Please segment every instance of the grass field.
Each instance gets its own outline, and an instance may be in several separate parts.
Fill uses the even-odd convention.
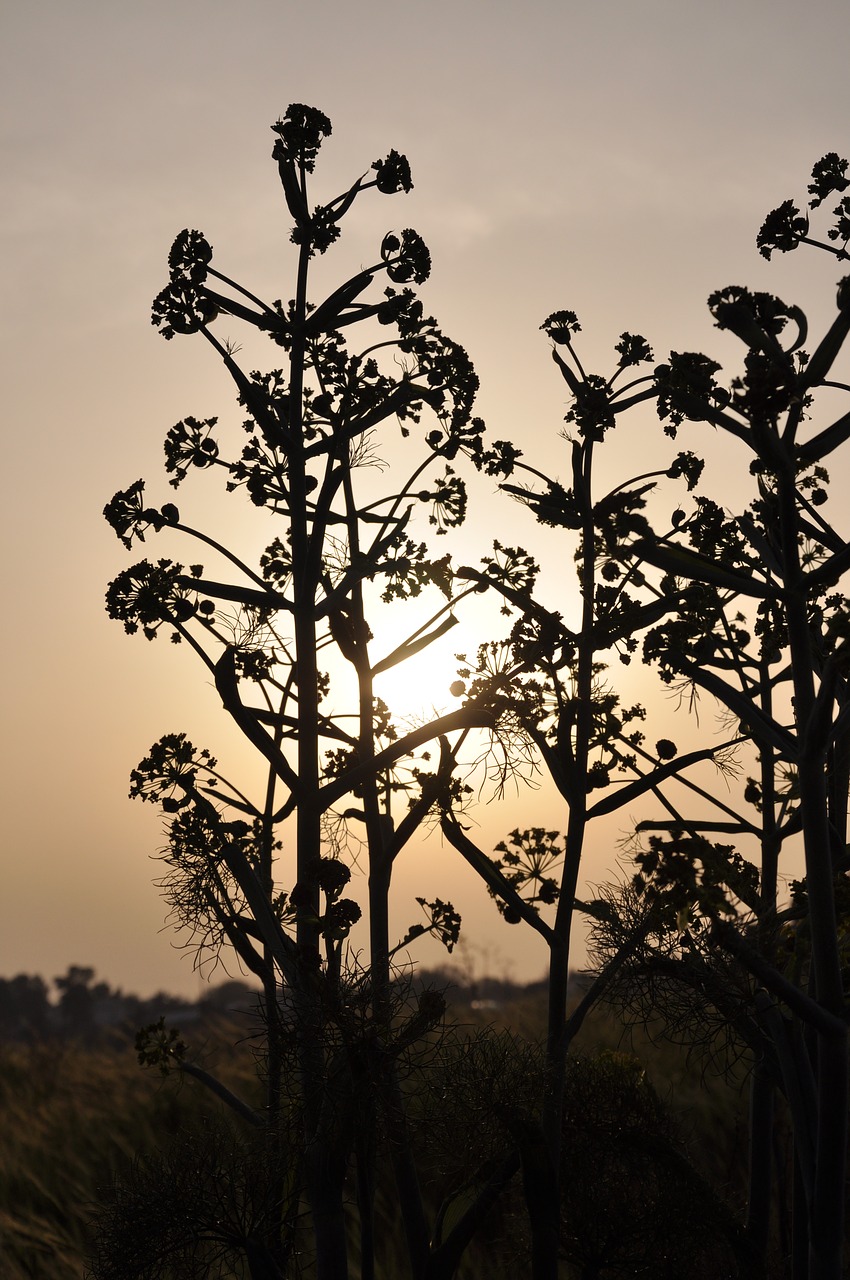
[[[130,1040],[92,1049],[70,1041],[0,1047],[0,1277],[4,1280],[78,1280],[83,1274],[89,1242],[89,1219],[104,1186],[141,1152],[162,1148],[218,1107],[216,1100],[193,1082],[179,1083],[138,1067]],[[582,1032],[582,1053],[616,1050],[638,1057],[666,1110],[670,1112],[691,1158],[734,1212],[742,1206],[741,1174],[745,1164],[745,1096],[740,1088],[716,1078],[703,1078],[675,1049],[654,1046],[644,1034],[628,1046],[612,1019],[599,1013]],[[257,1088],[254,1061],[243,1023],[205,1026],[192,1041],[204,1044],[205,1062],[245,1097]],[[529,1038],[538,1033],[540,1011],[531,998],[486,1014],[457,1011],[464,1020],[494,1020]],[[498,1226],[487,1233],[477,1259],[472,1255],[459,1274],[469,1280],[485,1276],[497,1280],[503,1234]],[[387,1277],[404,1274],[402,1241],[389,1230],[383,1252]],[[379,1196],[378,1213],[388,1224],[395,1220],[390,1198]],[[516,1263],[505,1257],[505,1274],[517,1274]]]

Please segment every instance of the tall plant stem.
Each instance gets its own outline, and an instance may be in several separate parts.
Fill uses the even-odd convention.
[[[829,823],[826,777],[826,741],[812,741],[810,731],[815,703],[815,693],[805,579],[799,556],[799,533],[794,475],[790,466],[777,477],[787,622],[794,689],[794,714],[801,750],[798,765],[815,994],[821,1004],[838,1018],[844,1018],[844,1001],[834,895],[834,870]],[[842,1257],[847,1135],[848,1079],[848,1041],[845,1033],[817,1036],[817,1122],[815,1176],[809,1219],[809,1280],[840,1280],[843,1273]]]
[[[314,1220],[317,1280],[345,1280],[348,1274],[347,1247],[342,1189],[346,1163],[336,1140],[337,1121],[332,1105],[324,1106],[324,1017],[317,989],[319,962],[319,875],[321,848],[319,794],[319,699],[315,611],[318,580],[314,566],[318,554],[310,541],[324,538],[321,526],[310,529],[306,515],[309,510],[303,414],[309,248],[305,242],[300,249],[290,360],[288,432],[292,441],[289,466],[296,678],[298,693],[298,796],[296,841],[298,973],[295,994],[299,1031],[300,1076],[304,1110],[306,1187]]]

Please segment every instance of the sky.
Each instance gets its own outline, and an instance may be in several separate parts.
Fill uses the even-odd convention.
[[[758,257],[754,236],[766,212],[788,196],[803,202],[811,165],[826,151],[848,154],[850,12],[843,0],[713,0],[605,0],[579,6],[566,0],[461,0],[329,2],[186,0],[11,0],[0,15],[0,115],[4,198],[0,211],[2,411],[2,631],[0,976],[64,973],[70,963],[92,965],[109,983],[145,995],[161,988],[196,997],[204,982],[164,925],[164,907],[154,887],[162,824],[155,811],[127,800],[128,772],[162,733],[182,729],[220,754],[234,745],[204,674],[172,646],[130,638],[103,613],[104,587],[129,561],[100,514],[111,494],[143,475],[158,502],[169,500],[160,447],[167,427],[184,416],[234,415],[232,386],[204,342],[163,342],[149,324],[150,301],[165,282],[167,248],[183,226],[204,230],[223,270],[269,297],[287,296],[293,261],[269,127],[293,101],[320,107],[334,123],[316,174],[330,197],[393,147],[409,156],[415,187],[410,196],[358,205],[338,246],[321,266],[329,284],[371,261],[386,229],[415,226],[431,248],[435,269],[423,292],[427,307],[470,353],[482,382],[478,408],[494,438],[512,438],[536,466],[563,473],[565,392],[538,326],[551,311],[570,307],[583,323],[581,354],[604,371],[621,331],[643,332],[659,357],[670,348],[737,356],[711,325],[704,299],[730,282],[775,291],[828,323],[839,271],[826,255],[800,254],[768,264]],[[462,964],[527,980],[540,975],[545,960],[535,939],[501,924],[490,901],[434,836],[396,876],[401,928],[416,917],[415,893],[451,895],[468,923]],[[535,543],[529,516],[490,490],[478,490],[473,529],[450,548],[458,560],[481,553],[489,535]],[[491,844],[516,825],[563,824],[563,813],[544,791],[523,791],[501,806],[482,803],[477,835]],[[604,881],[616,863],[618,829],[599,834],[586,866],[589,881]],[[616,462],[639,466],[661,434],[648,423],[624,438]],[[570,593],[570,550],[538,544],[553,576],[551,590]],[[198,524],[217,510],[200,483],[186,484],[179,502]],[[739,458],[714,454],[712,464],[733,498],[740,481]],[[224,536],[245,537],[237,502],[224,506]]]

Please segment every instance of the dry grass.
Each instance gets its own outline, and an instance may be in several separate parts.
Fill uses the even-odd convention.
[[[88,1244],[88,1221],[102,1186],[141,1150],[155,1148],[212,1104],[188,1086],[176,1090],[173,1083],[139,1068],[131,1045],[93,1049],[68,1042],[0,1048],[0,1251],[2,1280],[80,1280]],[[230,1083],[248,1085],[253,1074],[249,1052],[221,1053]]]
[[[70,1043],[0,1048],[0,1251],[2,1280],[80,1280],[88,1247],[88,1222],[102,1187],[140,1151],[160,1148],[176,1133],[219,1105],[206,1092],[187,1081],[182,1087],[138,1067],[131,1045],[94,1049]],[[702,1080],[680,1051],[636,1037],[630,1048],[644,1060],[652,1082],[677,1116],[704,1171],[733,1201],[739,1197],[735,1169],[743,1167],[742,1128],[745,1099],[739,1089],[717,1080]],[[205,1062],[245,1097],[257,1086],[251,1046],[244,1041],[245,1026],[231,1025],[205,1035],[210,1047]],[[532,1040],[540,1033],[542,1010],[532,1000],[485,1016]],[[613,1019],[598,1013],[582,1032],[580,1051],[613,1047],[627,1048]],[[469,1260],[461,1269],[462,1280],[486,1276],[499,1280],[498,1257],[484,1248],[483,1261]],[[387,1275],[403,1273],[403,1242],[390,1231],[383,1260]],[[461,1021],[483,1020],[468,1011],[457,1009]],[[394,1223],[396,1211],[388,1204],[386,1220]]]

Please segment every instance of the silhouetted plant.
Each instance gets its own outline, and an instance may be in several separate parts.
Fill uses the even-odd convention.
[[[293,1256],[299,1236],[298,1164],[293,1151],[282,1151],[279,1143],[270,1144],[268,1132],[238,1133],[212,1118],[199,1130],[181,1133],[166,1152],[139,1154],[130,1171],[115,1179],[102,1196],[95,1252],[91,1262],[91,1273],[106,1280],[135,1280],[140,1276],[179,1280],[213,1280],[244,1273],[253,1280],[271,1280]],[[273,1253],[268,1243],[271,1234],[279,1240]]]
[[[497,594],[514,625],[504,642],[489,641],[459,673],[468,684],[469,699],[487,698],[497,717],[489,766],[499,784],[521,772],[532,761],[547,772],[566,806],[564,833],[536,828],[514,831],[491,858],[474,844],[449,802],[443,805],[442,832],[484,879],[506,921],[534,928],[549,948],[547,1076],[539,1113],[527,1121],[528,1131],[521,1147],[533,1246],[533,1273],[536,1280],[557,1275],[562,1118],[567,1052],[588,1011],[628,955],[642,942],[643,923],[628,936],[569,1019],[567,1009],[571,940],[578,882],[591,824],[600,817],[624,811],[676,780],[687,787],[693,766],[710,761],[722,769],[741,736],[733,731],[725,741],[682,753],[669,738],[647,739],[645,707],[624,703],[608,670],[613,658],[629,666],[643,633],[684,606],[684,594],[674,576],[637,563],[630,544],[651,532],[647,514],[650,497],[668,481],[694,489],[703,465],[693,452],[681,451],[669,465],[618,483],[600,496],[596,491],[597,456],[623,412],[657,395],[652,375],[632,377],[629,370],[652,358],[644,338],[624,332],[615,347],[615,370],[607,377],[585,372],[573,342],[581,327],[573,311],[558,311],[541,325],[553,344],[553,358],[573,397],[566,417],[570,487],[536,470],[516,449],[502,448],[502,490],[528,507],[540,523],[563,530],[575,560],[579,594],[578,620],[574,626],[538,598],[539,567],[523,548],[496,547],[480,570],[464,566],[458,574]]]
[[[311,260],[338,241],[341,222],[363,190],[409,191],[408,161],[393,151],[339,196],[310,210],[307,181],[331,124],[321,112],[295,104],[275,126],[274,150],[298,252],[293,301],[267,303],[217,270],[209,242],[196,230],[177,236],[152,320],[165,337],[200,333],[235,379],[248,439],[234,456],[224,454],[215,419],[184,418],[166,436],[166,469],[177,488],[191,469],[224,469],[228,485],[284,524],[253,569],[216,539],[184,523],[175,504],[147,507],[141,480],[115,496],[104,514],[127,547],[153,532],[193,539],[240,576],[234,582],[166,558],[135,564],[109,586],[107,609],[129,631],[188,643],[207,667],[224,708],[263,760],[267,778],[259,800],[228,783],[211,753],[176,733],[160,739],[132,775],[132,794],[159,804],[170,819],[163,886],[176,920],[205,952],[230,946],[264,988],[266,1105],[259,1111],[221,1088],[158,1025],[148,1028],[138,1050],[163,1068],[196,1075],[267,1141],[280,1181],[251,1262],[245,1238],[227,1237],[258,1274],[285,1274],[291,1240],[288,1204],[305,1195],[319,1279],[347,1275],[346,1184],[354,1170],[361,1276],[375,1276],[374,1208],[380,1160],[391,1163],[414,1278],[452,1277],[471,1238],[516,1171],[521,1168],[535,1280],[555,1280],[564,1251],[590,1275],[641,1265],[624,1224],[616,1263],[609,1244],[577,1245],[592,1216],[571,1176],[581,1143],[566,1119],[569,1048],[591,1005],[605,993],[643,1016],[660,1006],[677,1034],[726,1053],[748,1052],[754,1061],[748,1246],[716,1203],[711,1210],[743,1267],[767,1254],[774,1093],[785,1095],[796,1151],[795,1280],[836,1280],[841,1273],[847,1098],[846,826],[850,777],[846,599],[838,588],[850,562],[847,540],[821,514],[829,492],[824,461],[850,438],[850,413],[807,433],[817,389],[849,390],[830,375],[850,328],[850,282],[839,284],[837,320],[810,357],[804,313],[770,295],[730,286],[708,299],[714,320],[746,344],[744,371],[725,387],[716,360],[684,351],[641,375],[654,356],[642,335],[622,333],[610,375],[587,373],[577,352],[578,317],[557,310],[542,324],[569,392],[567,483],[544,475],[506,441],[487,448],[472,409],[478,382],[465,351],[443,334],[411,290],[430,273],[430,253],[414,230],[387,233],[377,260],[313,305],[307,300]],[[478,873],[508,922],[533,927],[548,948],[548,1030],[544,1055],[486,1035],[468,1045],[453,1087],[479,1089],[470,1113],[469,1169],[457,1170],[431,1230],[411,1139],[413,1108],[401,1085],[442,1017],[442,999],[427,991],[416,1000],[393,980],[392,954],[427,931],[453,947],[461,922],[450,901],[416,899],[425,914],[397,941],[390,937],[388,901],[394,859],[435,811],[445,837]],[[464,457],[571,542],[580,590],[576,624],[538,598],[538,567],[523,547],[498,544],[480,566],[455,570],[414,537],[413,509],[426,509],[436,536],[464,520],[467,493],[456,465]],[[751,451],[756,498],[736,517],[698,489],[703,464],[691,449],[598,495],[597,452],[636,406],[653,405],[670,440],[688,423],[707,422]],[[403,732],[376,693],[375,679],[446,633],[463,595],[495,592],[512,628],[464,662],[452,691],[464,703],[430,724]],[[469,838],[458,756],[475,728],[488,734],[481,760],[497,790],[543,765],[566,806],[564,830],[518,829],[489,856]],[[623,703],[609,666],[630,661],[641,655],[683,699],[701,689],[725,708],[725,737],[683,752],[669,738],[647,739],[644,706]],[[575,895],[591,822],[649,800],[664,811],[637,825],[631,883],[582,904]],[[810,243],[847,258],[850,206],[843,196],[825,242],[809,238],[809,219],[789,200],[768,216],[756,243],[765,257]],[[408,437],[430,416],[411,477],[386,492],[364,475],[381,450],[375,430],[395,417]],[[435,588],[445,601],[397,647],[374,660],[377,603],[403,603]],[[267,335],[283,354],[285,369],[246,373],[212,327],[227,315]],[[566,990],[575,910],[594,920],[599,973],[569,1017]],[[361,909],[348,895],[347,848],[362,846],[369,873],[366,957],[352,963],[348,941]],[[789,907],[779,905],[780,853],[801,832],[807,872]],[[830,153],[813,170],[810,209],[848,188],[847,163]],[[753,765],[739,798],[721,799],[695,769],[708,763],[732,779],[742,760]],[[654,1170],[621,1175],[697,1187],[668,1145]],[[622,1078],[612,1104],[639,1118],[652,1099]],[[360,323],[372,337],[352,356],[343,331]],[[674,484],[677,506],[659,527],[658,502]],[[390,283],[376,299],[367,290],[384,273]],[[737,850],[738,838],[758,848],[754,861]],[[631,1217],[652,1217],[638,1197]]]
[[[691,1004],[690,1034],[725,1023],[727,1034],[752,1055],[753,1075],[749,1230],[763,1255],[769,1230],[774,1094],[783,1094],[793,1125],[796,1162],[794,1276],[836,1280],[843,1272],[843,1225],[847,1136],[847,844],[848,772],[847,599],[840,587],[850,561],[845,535],[825,517],[829,478],[824,463],[850,438],[850,414],[820,426],[816,393],[849,391],[831,372],[850,331],[848,281],[839,282],[836,319],[810,355],[804,348],[808,327],[804,312],[771,295],[734,286],[712,294],[708,304],[718,327],[733,332],[747,347],[743,371],[725,388],[714,378],[721,366],[699,353],[675,353],[654,372],[654,389],[659,416],[670,436],[701,421],[746,446],[756,493],[748,508],[734,516],[712,499],[698,496],[689,512],[681,511],[674,533],[639,535],[629,550],[685,587],[679,612],[646,635],[644,654],[669,685],[712,695],[749,739],[755,752],[752,773],[721,821],[665,801],[666,816],[640,824],[637,873],[627,891],[598,905],[599,960],[613,954],[635,910],[653,923],[622,973],[621,993],[646,1015],[646,999],[682,1029],[684,1005]],[[846,197],[835,210],[829,245],[809,238],[809,219],[789,200],[769,215],[756,238],[764,257],[809,243],[846,258]],[[807,872],[788,906],[778,900],[780,854],[801,833]],[[831,152],[813,167],[810,209],[846,187],[846,162]],[[744,839],[758,850],[755,862],[743,857],[725,838]]]
[[[247,440],[232,456],[218,437],[216,419],[184,418],[165,437],[166,470],[178,488],[192,469],[224,471],[228,491],[240,491],[282,525],[254,569],[214,536],[188,526],[173,503],[149,507],[141,479],[114,496],[104,515],[127,548],[153,534],[178,535],[213,555],[230,577],[166,558],[142,561],[118,575],[106,594],[109,615],[152,641],[161,633],[192,648],[210,674],[223,707],[265,763],[266,780],[257,799],[227,781],[213,755],[178,732],[161,737],[132,775],[131,795],[159,805],[169,821],[163,887],[177,925],[190,931],[200,952],[215,955],[228,945],[263,986],[266,1026],[266,1105],[258,1112],[222,1089],[155,1027],[148,1029],[139,1052],[204,1081],[250,1125],[267,1131],[278,1169],[295,1170],[310,1211],[318,1277],[347,1275],[349,1245],[344,1198],[351,1168],[355,1169],[361,1276],[374,1275],[372,1211],[377,1161],[393,1163],[413,1275],[451,1276],[470,1233],[463,1223],[449,1253],[432,1248],[407,1130],[398,1066],[443,1016],[439,997],[402,998],[392,980],[392,952],[426,932],[454,945],[461,921],[450,902],[418,900],[425,914],[398,944],[389,934],[388,898],[393,864],[443,795],[462,803],[464,787],[455,775],[459,751],[471,727],[494,725],[494,713],[483,695],[421,727],[403,731],[375,691],[375,679],[443,635],[456,621],[452,608],[477,585],[454,584],[449,555],[434,559],[413,531],[415,508],[426,511],[437,535],[463,522],[467,494],[456,464],[465,456],[481,469],[500,466],[500,453],[483,449],[481,420],[471,415],[478,381],[465,350],[443,333],[409,286],[427,279],[431,257],[419,234],[408,228],[384,236],[375,263],[346,280],[317,305],[308,298],[311,261],[338,240],[342,221],[362,192],[398,193],[412,187],[408,161],[393,150],[336,198],[310,208],[307,186],[331,122],[316,109],[295,103],[274,126],[274,151],[298,251],[292,302],[266,302],[218,270],[210,243],[198,230],[181,231],[169,254],[169,282],[153,303],[153,322],[165,338],[196,333],[212,346],[236,384]],[[248,372],[237,363],[234,343],[215,334],[223,316],[241,321],[271,338],[285,365],[268,373]],[[380,487],[373,476],[382,449],[376,430],[396,420],[401,437],[419,436],[419,458],[407,480]],[[444,602],[389,653],[380,641],[380,603],[403,604],[437,590]],[[359,846],[368,872],[367,949],[353,964],[348,940],[362,909],[346,892],[350,876],[344,851]],[[286,1194],[259,1227],[266,1268],[286,1269]],[[302,1132],[294,1150],[280,1123],[296,1111]],[[358,352],[350,353],[345,334],[357,324],[369,335]],[[367,290],[383,277],[390,283],[374,297]]]
[[[575,531],[582,614],[575,630],[534,598],[537,569],[521,548],[509,550],[511,576],[491,585],[520,619],[506,643],[490,642],[463,674],[473,695],[496,683],[505,724],[494,768],[509,777],[525,750],[536,749],[568,805],[563,861],[557,832],[515,831],[495,862],[476,848],[448,810],[442,830],[485,878],[507,920],[532,925],[550,948],[548,1178],[556,1178],[559,1092],[565,1049],[589,1006],[617,974],[643,1009],[661,997],[671,1023],[716,1054],[750,1053],[755,1062],[748,1234],[764,1257],[769,1229],[772,1091],[783,1090],[794,1121],[803,1209],[798,1213],[797,1252],[811,1252],[805,1275],[836,1277],[840,1273],[846,1128],[846,1007],[842,983],[848,779],[845,598],[837,588],[850,560],[845,539],[822,515],[829,479],[823,461],[850,437],[850,414],[801,439],[818,387],[847,391],[830,373],[850,328],[847,281],[841,282],[836,321],[810,358],[803,350],[808,324],[800,308],[736,286],[715,292],[708,303],[718,326],[736,334],[748,349],[743,373],[725,388],[716,380],[722,366],[699,352],[672,352],[667,362],[622,386],[620,375],[653,356],[644,338],[624,332],[617,346],[619,365],[609,378],[585,372],[574,345],[581,325],[572,311],[553,312],[544,325],[571,396],[572,484],[565,487],[504,450],[506,491],[528,505],[542,523]],[[682,500],[661,532],[648,499],[664,476],[696,489],[703,465],[690,449],[677,453],[668,467],[619,485],[598,501],[592,495],[593,455],[625,412],[650,403],[671,440],[687,422],[705,421],[748,447],[758,494],[748,510],[735,518],[709,495]],[[587,825],[592,818],[624,808],[641,796],[654,797],[666,814],[638,824],[634,886],[619,902],[610,895],[585,907],[597,921],[599,977],[568,1022],[565,995],[571,918]],[[667,738],[650,749],[641,727],[643,708],[624,708],[601,674],[613,651],[628,664],[643,635],[643,658],[682,696],[704,689],[726,709],[727,741],[681,755]],[[811,242],[844,259],[849,225],[845,199],[836,207],[828,244],[808,238],[808,222],[789,201],[769,216],[757,239],[763,254]],[[741,766],[746,741],[757,754],[741,798],[724,800],[689,774],[689,767],[709,759],[731,777]],[[808,873],[790,909],[778,910],[778,865],[784,843],[802,830]],[[845,162],[830,154],[813,171],[811,208],[847,186]],[[541,1223],[534,1275],[554,1275],[553,1240]],[[758,862],[748,861],[727,837],[754,840]],[[664,783],[675,778],[692,800],[674,803]],[[546,900],[557,900],[553,926],[545,922]],[[515,484],[513,476],[534,478],[536,489]],[[483,573],[465,568],[464,575],[484,586]]]
[[[696,1278],[752,1274],[749,1253],[740,1225],[718,1194],[695,1169],[672,1122],[639,1062],[627,1055],[608,1052],[595,1058],[571,1057],[565,1093],[560,1247],[563,1257],[579,1268],[581,1278],[642,1276],[676,1280],[685,1275]]]

